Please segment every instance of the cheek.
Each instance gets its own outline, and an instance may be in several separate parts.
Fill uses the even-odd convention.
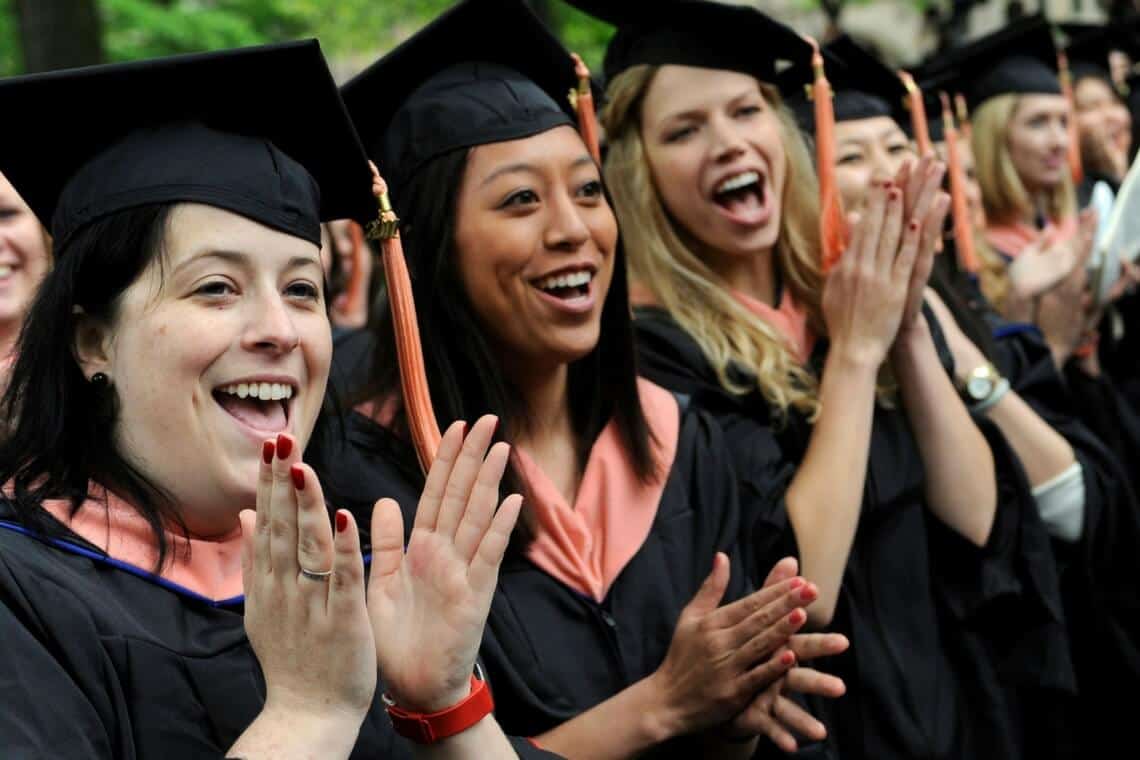
[[[842,199],[845,210],[855,210],[862,207],[869,188],[871,177],[871,172],[868,166],[864,165],[855,166],[839,165],[835,171],[836,180]]]

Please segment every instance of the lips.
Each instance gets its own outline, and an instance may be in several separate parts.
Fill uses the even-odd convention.
[[[286,430],[289,422],[291,404],[295,391],[293,383],[265,382],[247,382],[230,384],[216,388],[212,395],[222,409],[236,420],[260,434],[276,434]]]
[[[712,193],[712,200],[725,217],[737,224],[751,227],[760,226],[767,223],[771,216],[770,194],[766,175],[758,170],[745,170],[730,175],[717,182]]]
[[[574,265],[556,271],[530,281],[531,286],[537,290],[542,300],[559,311],[575,314],[580,314],[589,311],[595,302],[593,285],[597,270],[591,265]]]

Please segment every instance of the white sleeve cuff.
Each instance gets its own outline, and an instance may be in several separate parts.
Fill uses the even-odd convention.
[[[1057,476],[1042,484],[1033,488],[1032,492],[1037,504],[1038,511],[1050,534],[1059,539],[1069,542],[1079,541],[1083,531],[1085,504],[1085,488],[1082,468],[1078,462],[1074,462],[1071,466]]]

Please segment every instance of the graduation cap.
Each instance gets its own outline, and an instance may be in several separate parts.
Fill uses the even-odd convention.
[[[366,158],[341,102],[317,41],[309,41],[59,71],[0,80],[0,109],[7,113],[34,114],[34,118],[9,120],[0,149],[0,169],[52,233],[59,248],[84,225],[119,211],[151,203],[197,202],[223,208],[273,228],[319,244],[321,220],[339,218],[366,219],[375,212]]]
[[[464,0],[341,87],[343,98],[369,153],[398,194],[400,188],[424,164],[453,150],[532,136],[558,126],[575,124],[576,112],[569,95],[577,82],[574,59],[522,0]]]
[[[774,82],[778,72],[788,65],[809,60],[812,52],[808,43],[792,29],[751,7],[728,5],[700,0],[567,0],[570,4],[591,15],[616,26],[617,30],[606,49],[604,73],[607,82],[631,67],[643,64],[656,65],[669,64],[736,71],[749,74],[763,82]]]
[[[937,57],[923,66],[924,79],[928,87],[963,93],[971,110],[990,98],[1005,94],[1062,94],[1057,71],[1057,52],[1050,26],[1043,16],[1038,14],[1019,19],[993,33]]]

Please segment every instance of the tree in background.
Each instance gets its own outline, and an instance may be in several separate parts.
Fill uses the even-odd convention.
[[[335,62],[346,61],[355,69],[398,44],[455,1],[445,0],[0,0],[0,75],[56,69],[108,60],[120,61],[265,43],[307,37],[318,37],[327,55]],[[569,47],[582,55],[593,70],[600,72],[602,53],[612,30],[558,0],[528,0]]]

